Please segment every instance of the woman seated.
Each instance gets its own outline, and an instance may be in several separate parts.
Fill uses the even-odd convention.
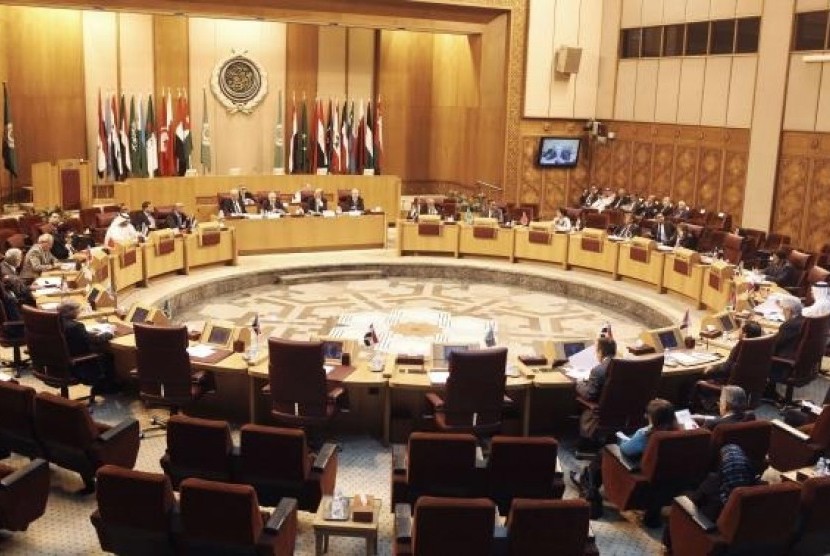
[[[572,224],[570,219],[567,215],[565,209],[560,207],[556,211],[556,215],[553,220],[553,224],[555,231],[560,232],[568,232],[571,230]]]

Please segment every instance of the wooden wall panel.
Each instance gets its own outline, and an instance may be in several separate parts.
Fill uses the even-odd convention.
[[[736,17],[757,16],[761,15],[763,10],[763,5],[765,0],[737,0],[736,7]]]
[[[348,28],[347,93],[349,98],[375,98],[375,70],[376,38],[378,31],[371,29],[364,29]]]
[[[828,0],[797,0],[796,7],[796,11],[799,12],[813,11],[825,9],[828,7]]]
[[[577,46],[579,40],[580,0],[556,0],[554,20],[555,22],[553,52],[564,46]],[[559,73],[554,71],[550,82],[549,93],[550,99],[547,117],[563,117],[572,118],[574,114],[573,109],[575,90],[575,86],[577,75]],[[527,45],[531,49],[535,47],[531,39]],[[579,67],[581,73],[583,68]]]
[[[596,118],[601,119],[610,119],[614,117],[614,108],[616,96],[617,63],[611,62],[617,60],[618,53],[620,12],[622,8],[622,0],[602,0],[603,5],[601,22],[600,45],[599,57],[603,61],[599,65],[596,107]]]
[[[318,28],[318,58],[317,67],[318,73],[316,95],[323,99],[336,98],[342,99],[346,96],[347,36],[347,29],[343,27],[336,27],[330,26]]]
[[[643,0],[622,0],[622,10],[620,23],[622,28],[638,27],[641,26],[642,20],[642,14]]]
[[[606,3],[602,0],[581,0],[581,6],[578,45],[592,45],[592,47],[583,49],[580,65],[580,70],[575,77],[575,94],[573,112],[573,117],[578,119],[582,118],[587,119],[596,117],[600,67],[600,56],[602,29],[602,18],[597,14],[602,14],[604,9],[609,8],[611,3]]]
[[[741,222],[747,174],[748,148],[744,140],[744,146],[730,144],[725,152],[723,167],[723,175],[721,189],[720,210],[731,214],[735,222]]]
[[[631,179],[629,187],[635,191],[648,190],[650,186],[649,177],[652,173],[653,157],[655,146],[651,141],[635,141],[632,146],[632,164]]]
[[[80,11],[56,9],[9,7],[6,38],[8,58],[8,85],[12,102],[19,176],[17,186],[30,183],[32,163],[67,158],[87,158],[85,138],[86,112],[84,100],[83,41],[83,25]]]
[[[145,97],[153,91],[154,68],[153,45],[153,16],[146,14],[119,13],[118,17],[119,61],[119,78],[120,90],[125,94],[128,103],[131,95],[141,94]]]
[[[513,197],[515,190],[515,183],[512,191],[507,192],[505,187],[504,174],[506,156],[505,143],[507,95],[504,77],[508,62],[507,53],[504,46],[507,42],[509,30],[509,19],[507,15],[501,15],[489,23],[481,37],[480,82],[479,86],[480,106],[478,117],[478,129],[474,143],[478,151],[473,153],[472,159],[477,171],[477,179],[501,186],[505,189],[499,196]],[[480,154],[487,153],[486,157]]]
[[[707,146],[701,148],[699,161],[697,181],[697,190],[694,199],[694,204],[702,206],[718,206],[718,197],[720,193],[721,177],[723,161],[723,150],[720,148]],[[678,198],[682,197],[678,194]]]
[[[633,160],[632,154],[633,146],[633,141],[615,141],[612,145],[614,168],[611,186],[613,189],[626,188],[630,188],[630,181],[632,170],[631,164]]]
[[[112,93],[118,91],[118,49],[116,48],[118,36],[117,14],[111,12],[93,11],[82,11],[83,37],[83,54],[85,89],[86,125],[86,158],[94,160],[96,156],[98,133],[98,93],[100,90],[105,100]],[[144,92],[148,94],[153,90],[149,89]],[[152,86],[152,80],[147,86]]]
[[[646,183],[646,187],[638,187],[635,191],[648,191],[659,197],[671,195],[673,184],[675,147],[673,143],[669,142],[657,142],[654,146],[654,155],[651,178],[651,187]],[[648,182],[649,176],[643,176],[642,180]]]
[[[710,0],[687,0],[686,9],[686,21],[705,20],[709,18],[710,8]],[[724,0],[714,0],[716,3]]]
[[[315,97],[318,86],[318,47],[319,43],[317,26],[288,23],[286,31],[286,89],[289,95],[296,93],[298,103],[304,94],[311,100]]]
[[[699,150],[697,146],[693,144],[689,144],[685,143],[676,145],[674,162],[672,190],[670,196],[674,199],[682,199],[694,205],[695,192],[697,187],[698,163]]]
[[[716,0],[711,2],[709,18],[714,19],[729,19],[735,17],[737,1],[735,0]]]
[[[186,89],[190,82],[189,69],[190,65],[189,52],[188,18],[183,16],[173,16],[153,15],[154,61],[154,82],[155,90],[154,101],[160,98],[162,90],[166,91],[169,89],[175,96],[177,89]]]
[[[614,117],[618,120],[634,120],[634,108],[637,79],[637,71],[638,61],[634,60],[624,60],[619,62],[617,77],[616,97],[614,109]]]
[[[524,136],[522,140],[521,188],[518,200],[523,203],[541,203],[544,190],[544,179],[546,174],[550,172],[538,166],[535,161],[538,148],[538,138],[530,136]]]
[[[662,24],[665,0],[643,0],[642,5],[642,10],[641,21],[643,26],[649,26],[658,25]],[[669,4],[673,0],[668,0]]]
[[[822,132],[826,132],[830,131],[830,63],[825,63],[821,64],[812,64],[821,66],[821,81],[818,90],[818,100],[816,108],[814,131]],[[799,104],[797,95],[793,100],[793,104]]]
[[[700,123],[702,98],[703,93],[705,70],[707,60],[700,58],[686,58],[682,60],[680,84],[680,94],[678,100],[678,108],[677,123],[683,124],[696,125]]]
[[[664,2],[663,13],[663,23],[668,24],[684,22],[686,17],[686,0],[669,0]]]

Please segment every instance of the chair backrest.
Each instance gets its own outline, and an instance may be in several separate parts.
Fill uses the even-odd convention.
[[[446,385],[446,394],[444,410],[448,425],[471,425],[474,421],[477,427],[500,422],[503,409],[506,378],[505,372],[507,353],[507,348],[493,348],[481,350],[457,351],[451,353],[449,359],[449,375]]]
[[[141,530],[160,531],[169,530],[171,526],[170,515],[176,505],[170,480],[165,474],[143,472],[106,464],[97,471],[97,482],[96,495],[100,516],[104,523],[108,525],[128,527]]]
[[[449,499],[426,496],[420,498],[415,505],[412,535],[413,556],[432,556],[442,554],[463,554],[467,556],[486,556],[491,554],[495,524],[495,507],[492,501],[483,498],[473,499]]]
[[[55,312],[45,311],[26,306],[21,306],[21,314],[24,324],[24,335],[33,367],[47,375],[60,379],[71,379],[70,368],[71,364],[69,350],[66,341],[60,316]]]
[[[826,448],[830,447],[830,410],[826,405],[812,427],[809,434],[809,438],[810,442],[819,446]]]
[[[801,498],[801,514],[800,533],[805,534],[816,532],[825,532],[830,531],[830,477],[817,477],[806,480],[802,485]]]
[[[743,255],[744,238],[736,234],[728,233],[724,235],[722,244],[724,259],[732,264],[737,264],[741,262]]]
[[[739,341],[737,346],[738,352],[728,380],[728,384],[742,387],[747,395],[751,407],[755,407],[759,401],[767,382],[769,375],[776,338],[775,334],[756,338],[744,338]]]
[[[295,406],[300,415],[322,416],[326,414],[327,398],[326,376],[324,369],[323,343],[319,341],[295,341],[270,338],[269,343],[269,378],[272,402],[275,409],[288,413],[295,413]]]
[[[0,438],[4,435],[11,435],[24,438],[34,438],[35,434],[34,427],[34,417],[35,389],[8,381],[0,381]]]
[[[584,499],[576,498],[567,500],[540,500],[514,499],[507,519],[508,541],[508,555],[513,556],[551,554],[582,555],[588,538],[590,513],[589,505]]]
[[[584,228],[593,228],[605,230],[609,227],[609,216],[603,212],[604,213],[586,213],[584,216]]]
[[[47,445],[57,445],[69,447],[76,450],[85,450],[97,437],[99,432],[89,414],[86,406],[83,402],[70,400],[46,392],[38,393],[35,399],[35,428],[39,438]]]
[[[655,397],[664,362],[662,355],[627,359],[613,358],[609,364],[606,373],[606,379],[598,403],[598,414],[600,426],[627,429],[639,426],[643,422],[645,409],[649,401]]]
[[[282,428],[251,424],[242,425],[240,433],[240,454],[239,469],[243,476],[250,480],[255,479],[275,479],[291,483],[300,483],[307,478],[310,470],[310,461],[305,432],[299,429]]]
[[[252,486],[209,481],[189,477],[181,483],[180,494],[180,503],[182,530],[185,543],[191,550],[196,547],[204,546],[206,550],[213,549],[214,554],[220,546],[230,549],[255,545],[263,528],[263,520],[255,490]]]
[[[719,454],[721,447],[727,444],[734,444],[740,447],[752,463],[754,468],[761,474],[767,467],[766,459],[769,449],[772,426],[769,421],[761,420],[752,420],[743,422],[719,424],[713,431],[712,442],[715,454]]]
[[[830,324],[830,315],[820,317],[813,317],[805,318],[802,330],[802,335],[795,356],[795,364],[788,380],[797,384],[805,384],[817,376],[820,364],[825,351]]]
[[[226,475],[230,466],[230,455],[233,448],[233,444],[229,425],[226,421],[195,418],[179,414],[171,416],[167,424],[167,450],[171,463],[179,469],[194,469],[212,476],[211,474],[218,476]]]
[[[790,236],[783,234],[772,232],[767,236],[767,238],[764,246],[766,250],[773,251],[778,249],[785,245],[789,245],[791,242]]]
[[[455,434],[415,432],[409,436],[407,455],[408,461],[407,482],[411,491],[439,495],[467,495],[476,470],[476,438],[470,434]]]
[[[705,429],[665,431],[656,431],[650,434],[641,462],[642,474],[652,482],[662,482],[682,480],[694,481],[696,477],[702,478],[708,470],[708,463],[707,458],[700,455],[709,453],[711,438],[711,433]]]
[[[800,251],[796,249],[792,249],[789,253],[788,258],[789,261],[797,270],[805,272],[811,268],[815,262],[815,255],[810,253]]]
[[[807,274],[806,281],[808,285],[813,285],[818,282],[826,282],[830,276],[830,271],[822,267],[815,265],[809,269]]]
[[[186,350],[188,346],[187,326],[148,325],[137,323],[133,325],[135,335],[137,371],[139,380],[139,388],[142,395],[170,399],[189,399],[191,395],[192,372],[190,360]]]
[[[547,498],[554,482],[558,452],[558,443],[553,437],[529,437],[493,436],[487,467],[488,483],[495,487],[510,486],[516,496],[535,498]]]
[[[786,543],[794,532],[800,503],[800,487],[793,483],[780,483],[776,484],[734,488],[717,521],[718,528],[721,534],[730,545],[765,543]]]
[[[573,207],[569,207],[565,209],[566,215],[571,221],[574,226],[577,220],[581,218],[583,212],[582,208]]]

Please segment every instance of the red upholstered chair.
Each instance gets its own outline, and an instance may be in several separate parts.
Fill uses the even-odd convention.
[[[767,251],[772,252],[783,247],[787,245],[791,245],[791,238],[789,235],[772,232],[767,235],[766,241],[763,248]]]
[[[788,260],[795,269],[793,281],[789,284],[782,284],[787,290],[796,295],[802,292],[807,282],[807,275],[810,269],[815,265],[817,255],[800,251],[796,249],[792,249],[789,253]]]
[[[706,216],[706,226],[720,230],[728,230],[732,229],[731,223],[732,219],[728,213],[720,212],[709,212]]]
[[[608,229],[610,222],[609,216],[604,212],[602,213],[585,213],[583,223],[585,228],[594,228],[604,230]]]
[[[726,233],[723,238],[722,246],[724,259],[729,263],[737,265],[742,261],[744,253],[744,246],[745,238],[739,235],[730,233]]]
[[[542,555],[561,555],[576,556],[584,554],[597,553],[589,536],[589,504],[584,500],[579,498],[566,500],[533,500],[517,498],[513,500],[506,523],[506,555],[511,556]]]
[[[42,456],[42,449],[36,434],[34,413],[35,407],[35,390],[30,387],[20,385],[10,381],[0,381],[0,450],[7,450],[30,458]]]
[[[706,475],[709,465],[711,433],[704,429],[656,432],[650,435],[646,449],[639,463],[629,461],[621,452],[618,445],[607,445],[602,452],[602,475],[606,499],[623,511],[632,509],[655,510],[670,502],[672,497],[687,489],[696,487]]]
[[[427,393],[426,398],[434,416],[436,427],[440,430],[450,432],[466,432],[481,436],[487,436],[500,432],[505,404],[506,364],[507,348],[494,348],[490,349],[451,352],[449,359],[449,374],[446,384],[445,400],[433,392]]]
[[[691,500],[684,496],[677,497],[672,505],[669,521],[671,536],[673,540],[673,556],[702,556],[726,554],[786,554],[788,544],[796,530],[800,500],[800,487],[792,483],[777,484],[734,488],[716,523],[704,516]]]
[[[399,503],[414,504],[420,496],[472,497],[481,491],[476,438],[470,434],[452,434],[416,432],[411,434],[407,446],[397,445],[393,446],[392,475],[392,509]]]
[[[591,412],[582,418],[586,425],[581,432],[584,436],[599,440],[606,435],[617,431],[632,432],[641,426],[645,420],[644,413],[648,402],[655,398],[663,367],[664,359],[662,355],[626,359],[616,358],[612,359],[606,371],[606,379],[598,401],[594,403],[577,396],[577,401],[585,407],[585,412]]]
[[[486,480],[488,497],[496,502],[500,512],[504,515],[509,511],[512,501],[517,498],[544,499],[558,499],[562,497],[565,488],[562,473],[557,471],[558,443],[553,437],[523,437],[495,436],[492,440],[486,470]]]
[[[830,455],[830,411],[826,406],[815,422],[796,429],[779,420],[773,420],[770,440],[769,455],[770,464],[778,471],[788,471],[812,465],[823,455]]]
[[[337,401],[345,392],[342,387],[328,388],[324,366],[323,343],[319,341],[304,342],[270,338],[269,343],[269,385],[265,387],[264,392],[269,393],[272,401],[271,415],[278,425],[308,429],[320,428],[328,424],[339,410]]]
[[[712,444],[714,454],[719,454],[721,447],[727,444],[734,444],[740,447],[752,463],[759,476],[768,468],[767,455],[769,450],[772,425],[769,421],[761,420],[751,420],[743,422],[719,424],[712,433]],[[717,468],[717,456],[713,462],[713,467]]]
[[[414,508],[414,517],[408,504],[400,504],[395,507],[395,544],[393,553],[397,556],[409,555],[416,556],[447,556],[454,555],[475,556],[489,556],[492,552],[494,544],[495,516],[495,506],[492,501],[483,498],[463,499],[453,499],[424,496],[417,501]]]
[[[97,245],[102,244],[106,235],[107,230],[114,219],[118,214],[117,210],[112,212],[102,212],[95,214],[95,223],[91,231],[93,239]]]
[[[25,531],[31,523],[44,514],[50,488],[50,478],[49,465],[44,459],[35,459],[23,467],[17,470],[0,463],[0,530],[15,531]]]
[[[162,206],[154,206],[154,220],[155,218],[157,228],[167,228],[167,217],[174,211],[175,207],[174,205],[166,205]]]
[[[753,408],[758,406],[769,377],[771,363],[776,339],[775,334],[756,338],[744,338],[739,341],[734,349],[738,350],[734,363],[726,384],[740,386],[747,395],[749,407]],[[702,380],[697,382],[697,386],[706,396],[719,397],[723,384]]]
[[[305,432],[301,430],[246,424],[241,428],[239,453],[234,466],[234,481],[254,486],[261,503],[267,506],[276,506],[284,497],[297,499],[299,510],[316,512],[322,496],[333,494],[336,480],[338,462],[337,445],[327,443],[315,454],[309,450]]]
[[[801,513],[798,531],[799,540],[793,548],[793,554],[818,556],[827,554],[830,543],[830,477],[810,478],[802,484],[801,499]]]
[[[818,374],[825,351],[830,327],[830,314],[829,316],[805,318],[798,347],[793,358],[789,359],[777,356],[772,357],[773,364],[787,366],[787,374],[781,379],[775,382],[786,385],[785,401],[792,404],[794,388],[804,386],[812,381]]]
[[[230,481],[232,472],[231,456],[233,449],[230,428],[226,421],[201,419],[180,415],[173,415],[167,423],[167,449],[160,461],[161,467],[170,478],[173,487],[177,489],[184,478],[195,477],[220,481]]]
[[[84,404],[47,393],[39,393],[35,399],[35,428],[48,460],[53,463],[79,473],[84,481],[85,488],[83,492],[91,492],[94,488],[94,478],[96,470],[107,463],[123,467],[132,468],[136,461],[139,445],[138,421],[134,419],[126,419],[114,427],[92,420]]]
[[[0,229],[7,229],[12,230],[15,232],[20,232],[21,228],[18,219],[13,217],[8,217],[4,218],[0,218]]]
[[[178,516],[178,506],[168,477],[163,474],[142,472],[109,465],[100,468],[96,475],[97,482],[96,495],[98,507],[89,517],[96,530],[101,547],[105,551],[126,556],[138,556],[151,554],[166,555],[176,554],[174,523]]]
[[[82,225],[84,229],[91,229],[95,227],[96,221],[96,215],[101,212],[99,207],[81,208],[79,212],[79,217],[81,221]]]
[[[10,317],[6,310],[5,304],[0,301],[0,347],[8,348],[12,349],[13,358],[10,365],[14,370],[14,377],[19,378],[22,369],[28,366],[30,360],[23,360],[21,353],[21,348],[27,344],[24,335],[23,321],[16,315],[14,319]],[[0,295],[6,296],[5,288],[0,281]],[[3,362],[4,366],[9,363]]]
[[[196,556],[215,554],[291,556],[294,552],[297,530],[297,513],[296,500],[285,498],[270,515],[261,512],[255,490],[249,485],[238,485],[191,478],[182,482],[180,501],[183,553]]]
[[[571,222],[575,227],[577,220],[581,220],[584,209],[576,207],[569,207],[565,209],[567,217],[571,220]]]

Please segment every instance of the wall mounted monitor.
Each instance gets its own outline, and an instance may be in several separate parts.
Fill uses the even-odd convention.
[[[557,137],[541,137],[540,142],[537,162],[539,166],[550,168],[570,168],[577,165],[580,149],[581,142],[579,138]]]

